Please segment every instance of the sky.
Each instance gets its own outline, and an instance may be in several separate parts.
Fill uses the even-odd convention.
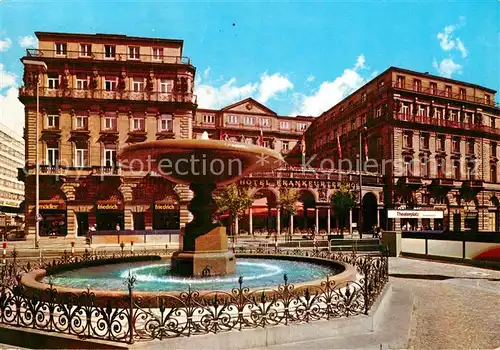
[[[108,33],[184,40],[184,55],[190,57],[197,69],[195,87],[200,108],[220,108],[248,97],[253,97],[281,115],[319,115],[388,67],[393,66],[455,78],[498,90],[500,83],[499,59],[500,25],[500,2],[495,0],[450,2],[401,1],[257,2],[240,2],[94,1],[28,1],[0,0],[0,122],[20,133],[24,124],[23,105],[17,100],[17,90],[22,82],[22,65],[19,60],[27,47],[37,47],[34,31],[90,33]]]

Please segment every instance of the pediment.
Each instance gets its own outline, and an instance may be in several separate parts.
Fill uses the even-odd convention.
[[[233,104],[223,108],[222,111],[227,112],[235,112],[251,114],[256,114],[277,115],[275,112],[252,98],[248,98],[241,101],[239,101]]]

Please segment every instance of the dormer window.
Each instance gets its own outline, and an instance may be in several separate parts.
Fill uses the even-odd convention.
[[[55,51],[56,55],[61,56],[65,56],[67,53],[67,44],[65,43],[56,43],[55,46]]]
[[[105,45],[105,58],[115,58],[116,52],[116,46],[112,45]]]
[[[153,47],[152,50],[153,55],[152,56],[153,60],[159,61],[163,60],[163,48]]]
[[[91,57],[92,53],[92,48],[91,44],[80,44],[80,53],[79,53],[81,57]]]

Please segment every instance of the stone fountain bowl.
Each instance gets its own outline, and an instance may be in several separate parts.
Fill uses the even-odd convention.
[[[233,183],[253,172],[271,171],[286,163],[281,154],[268,148],[254,145],[216,140],[182,139],[171,139],[145,142],[128,146],[120,152],[119,157],[123,169],[145,172],[154,172],[174,182],[187,185],[194,184],[215,184],[221,186]]]

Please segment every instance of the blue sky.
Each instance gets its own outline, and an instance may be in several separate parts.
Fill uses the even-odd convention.
[[[19,103],[12,96],[15,87],[20,84],[22,73],[20,59],[26,45],[35,31],[51,31],[97,33],[115,33],[131,35],[184,39],[184,54],[190,57],[197,68],[197,91],[201,107],[217,108],[251,95],[281,114],[318,114],[374,76],[392,65],[419,71],[425,71],[475,83],[495,89],[499,89],[499,2],[494,0],[456,3],[442,2],[291,2],[183,2],[53,1],[49,2],[0,0],[0,59],[2,78],[0,82],[1,122],[19,130],[15,122],[21,119]]]

